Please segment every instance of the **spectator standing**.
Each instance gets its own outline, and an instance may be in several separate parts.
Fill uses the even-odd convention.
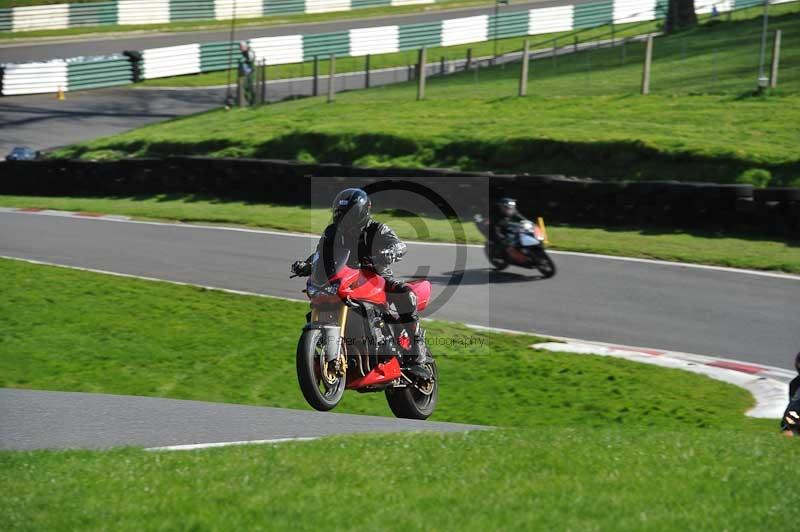
[[[238,64],[238,71],[239,77],[243,79],[245,100],[249,106],[253,105],[255,101],[254,83],[255,61],[255,55],[246,41],[241,41],[239,45],[240,51],[240,56]]]

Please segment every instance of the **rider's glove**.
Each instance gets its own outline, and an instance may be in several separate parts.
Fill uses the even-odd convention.
[[[784,414],[784,417],[782,421],[782,426],[783,430],[788,430],[792,432],[796,435],[800,434],[800,412],[789,407]]]
[[[311,271],[311,266],[308,262],[304,261],[296,261],[291,265],[291,270],[294,275],[301,276],[306,276],[310,275]]]
[[[397,249],[393,245],[393,247],[386,249],[380,251],[379,256],[379,261],[386,265],[391,264],[398,261],[401,256]]]

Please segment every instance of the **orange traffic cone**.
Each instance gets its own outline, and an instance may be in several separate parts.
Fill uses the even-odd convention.
[[[537,224],[540,231],[543,237],[543,241],[545,245],[550,243],[548,239],[547,233],[543,218],[538,216],[537,220]]]
[[[65,95],[63,90],[61,86],[58,87],[57,96],[57,100],[65,100]]]

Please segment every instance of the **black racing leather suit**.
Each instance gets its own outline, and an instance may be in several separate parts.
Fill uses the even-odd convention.
[[[508,235],[510,225],[526,221],[526,218],[521,215],[517,212],[510,216],[505,216],[497,211],[491,218],[491,226],[490,237],[493,242],[505,246],[511,245],[514,246],[518,243],[514,241],[515,235]]]
[[[370,219],[362,230],[353,232],[341,231],[336,224],[331,224],[325,229],[317,247],[317,252],[323,253],[326,246],[342,247],[350,250],[350,266],[370,269],[386,280],[386,290],[395,306],[401,322],[409,326],[411,334],[419,334],[419,318],[416,302],[416,295],[408,284],[395,277],[390,265],[406,255],[407,247],[387,225]],[[305,261],[310,264],[313,254]]]

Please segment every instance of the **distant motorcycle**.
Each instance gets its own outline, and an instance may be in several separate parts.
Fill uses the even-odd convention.
[[[539,226],[528,220],[508,224],[505,240],[506,245],[497,242],[491,233],[490,222],[479,215],[475,215],[474,220],[479,230],[487,240],[484,248],[486,256],[493,268],[499,271],[511,265],[538,270],[545,279],[556,275],[556,266],[552,259],[546,252],[543,245],[544,237]]]

